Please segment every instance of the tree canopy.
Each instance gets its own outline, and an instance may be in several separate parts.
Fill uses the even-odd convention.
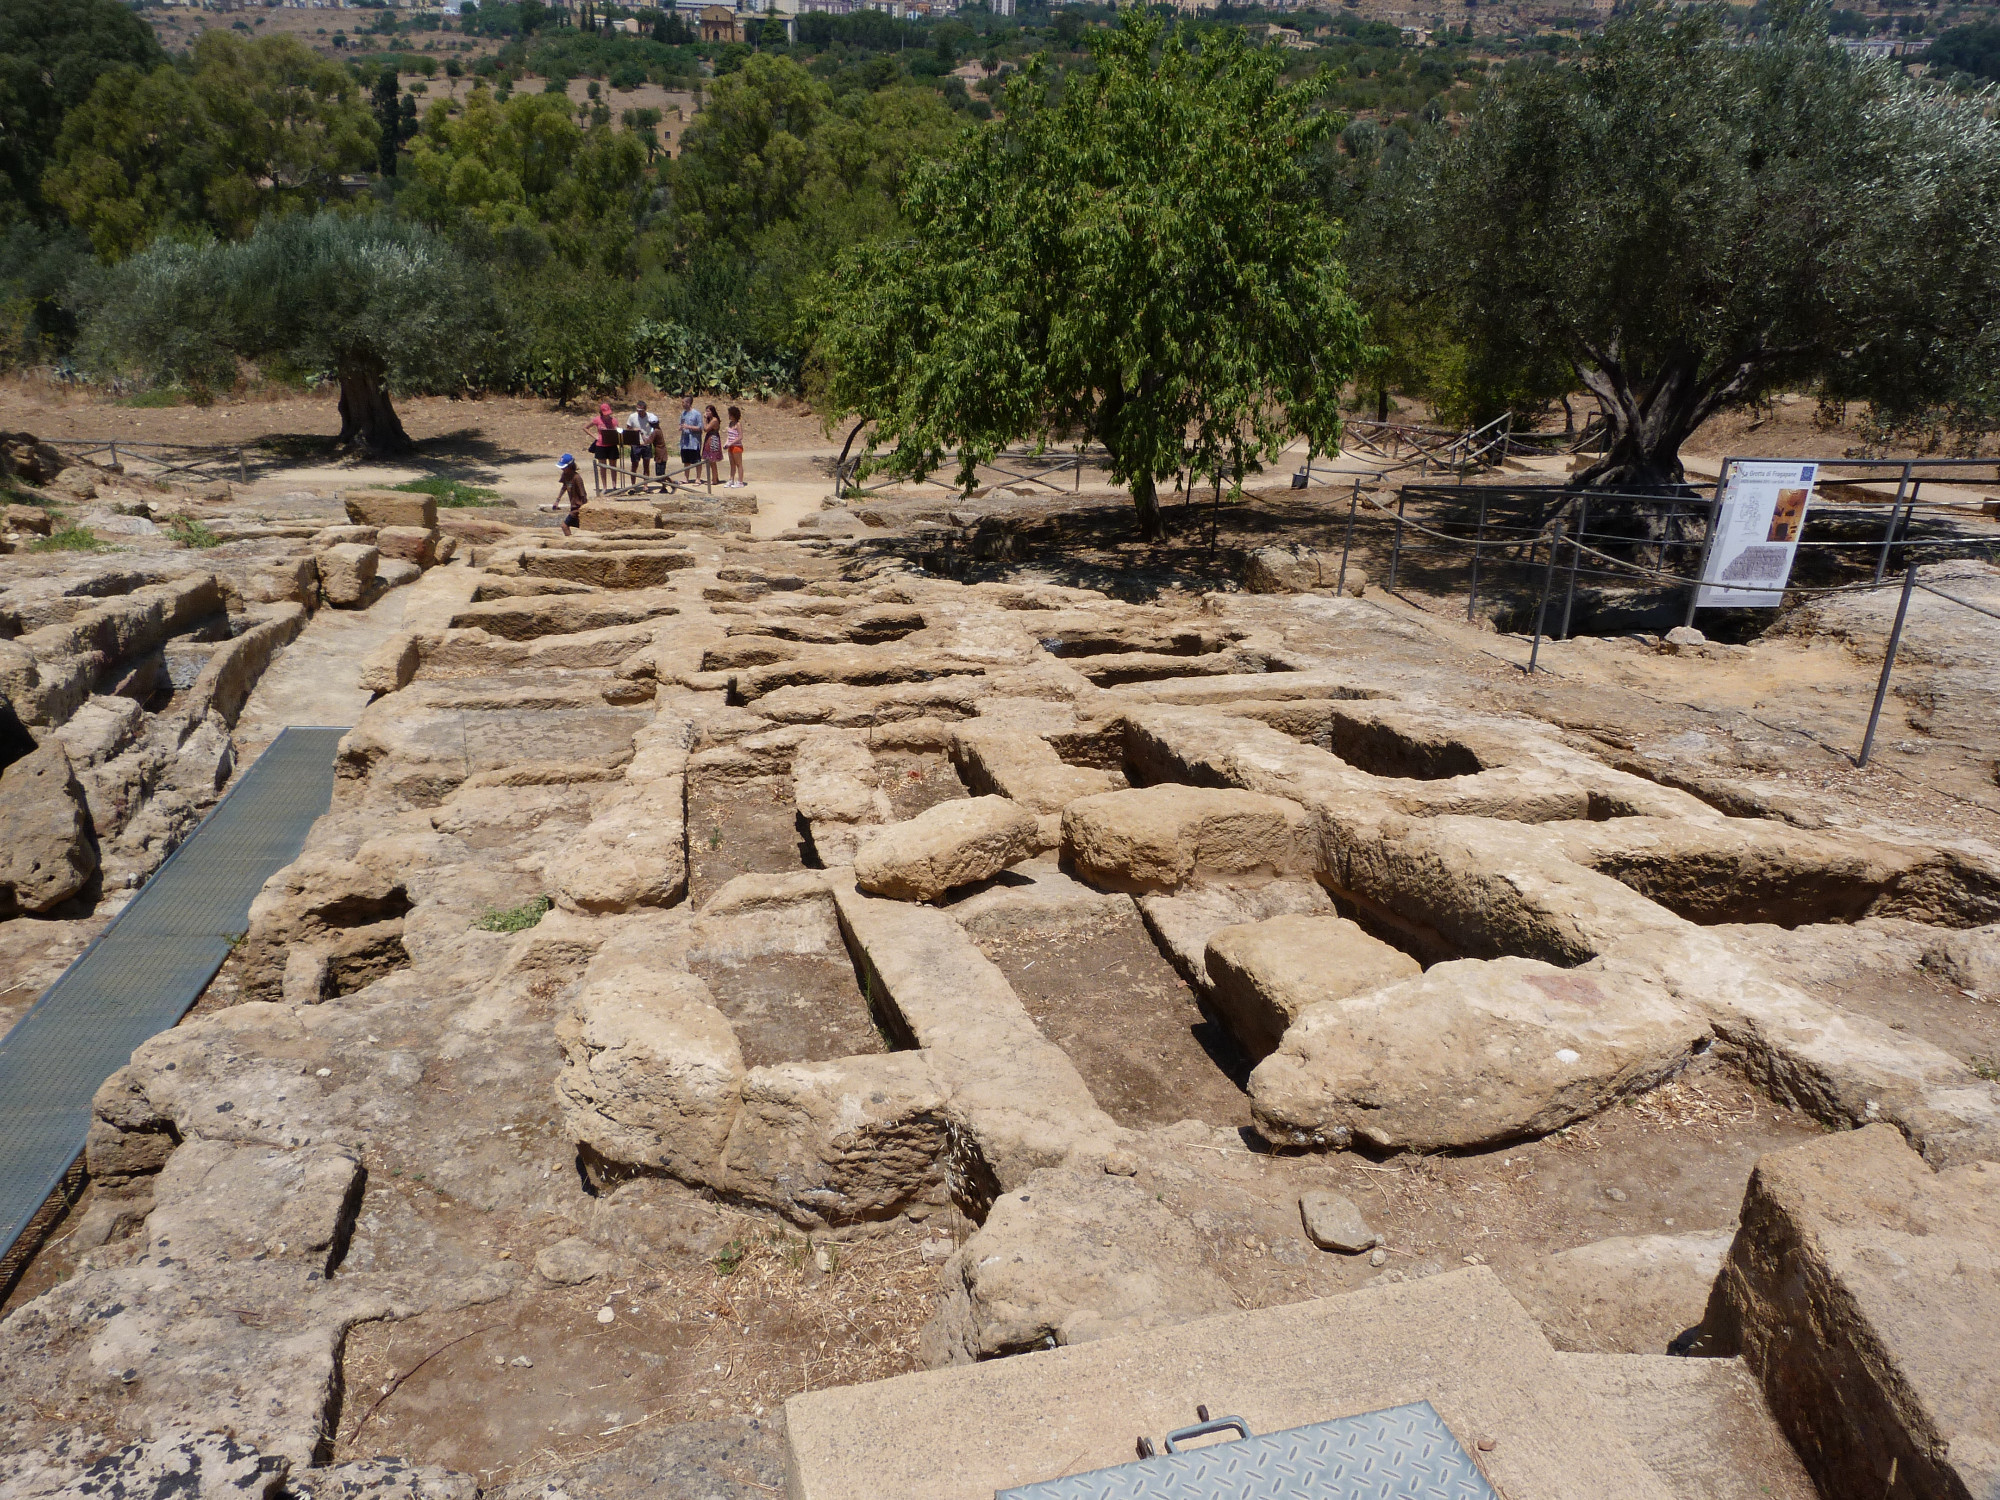
[[[376,164],[377,126],[349,70],[316,55],[293,37],[275,36],[246,41],[213,29],[200,36],[187,71],[165,63],[149,71],[127,66],[108,71],[63,123],[54,166],[44,179],[45,190],[107,259],[130,254],[164,231],[204,230],[241,237],[270,209],[311,208],[337,196],[341,177]]]
[[[1717,11],[1680,12],[1650,2],[1613,23],[1579,65],[1533,67],[1489,90],[1459,133],[1436,133],[1375,183],[1359,237],[1384,294],[1426,309],[1461,341],[1489,384],[1536,383],[1536,370],[1561,361],[1596,399],[1611,430],[1610,450],[1578,482],[1648,488],[1682,484],[1679,445],[1712,412],[1774,388],[1817,383],[1832,397],[1867,397],[1903,415],[1967,400],[1968,348],[1991,347],[2000,303],[2000,136],[1976,108],[1920,86],[1891,64],[1853,57],[1827,40],[1824,6],[1792,5],[1751,44],[1724,36]]]
[[[1954,69],[1981,83],[2000,83],[2000,20],[1980,20],[1947,29],[1935,38],[1926,51],[1926,60],[1934,67]]]
[[[491,232],[518,229],[540,234],[572,265],[597,264],[609,269],[624,269],[637,233],[637,208],[647,165],[646,147],[633,131],[612,131],[608,125],[579,126],[565,94],[516,94],[501,103],[489,89],[474,88],[455,116],[443,99],[431,105],[420,131],[411,141],[402,206],[410,215],[436,228],[456,232],[469,222]]]
[[[237,357],[264,360],[301,373],[334,372],[340,384],[341,443],[385,453],[408,445],[389,397],[389,386],[414,382],[451,386],[491,326],[486,286],[445,241],[417,225],[329,212],[264,220],[246,240],[234,243],[162,240],[114,269],[102,289],[85,338],[107,364],[136,365],[201,390],[230,382]]]
[[[86,100],[102,75],[123,66],[150,69],[165,61],[163,52],[146,22],[118,0],[0,0],[0,172],[8,189],[0,195],[0,223],[43,207],[41,182],[52,161],[57,137],[68,112]]]
[[[1300,433],[1327,448],[1339,437],[1338,395],[1362,355],[1362,318],[1343,288],[1338,225],[1313,185],[1308,161],[1334,120],[1316,109],[1313,84],[1284,85],[1277,55],[1248,49],[1237,32],[1214,36],[1197,52],[1160,20],[1127,10],[1116,29],[1092,35],[1093,72],[1070,75],[1058,100],[1035,70],[1009,87],[1003,119],[966,135],[947,159],[918,166],[902,201],[910,233],[852,249],[821,283],[809,322],[827,418],[873,417],[898,469],[927,472],[955,452],[965,481],[976,463],[1010,442],[1085,434],[1106,446],[1115,478],[1130,483],[1145,535],[1162,535],[1158,481],[1186,471],[1241,474]]]

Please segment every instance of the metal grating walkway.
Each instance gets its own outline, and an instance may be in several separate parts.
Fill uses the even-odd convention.
[[[345,728],[286,728],[97,939],[0,1042],[0,1261],[4,1259],[83,1150],[94,1092],[148,1038],[175,1025],[198,998],[248,924],[248,907],[268,877],[297,857],[312,824],[330,806],[335,748]]]

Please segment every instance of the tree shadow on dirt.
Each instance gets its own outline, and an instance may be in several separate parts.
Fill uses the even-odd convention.
[[[500,478],[499,465],[542,460],[551,455],[540,449],[529,450],[491,440],[480,427],[464,427],[418,440],[391,461],[445,477],[488,481]],[[323,466],[366,467],[384,460],[340,447],[333,435],[295,434],[266,434],[244,447],[245,463],[259,478],[301,463]]]
[[[864,538],[871,556],[894,555],[929,572],[964,582],[1042,582],[1098,591],[1129,603],[1146,603],[1167,592],[1207,592],[1239,586],[1245,554],[1260,547],[1301,545],[1338,551],[1348,515],[1345,492],[1301,501],[1260,498],[1217,504],[1204,500],[1162,506],[1169,537],[1159,544],[1139,540],[1134,508],[1123,500],[1059,508],[1044,505],[993,514],[979,525],[966,543],[935,532]]]

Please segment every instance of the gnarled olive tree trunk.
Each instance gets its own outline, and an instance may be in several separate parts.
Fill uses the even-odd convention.
[[[1679,452],[1682,443],[1715,411],[1747,390],[1761,360],[1750,358],[1725,361],[1703,376],[1698,355],[1691,352],[1667,361],[1647,378],[1622,365],[1615,346],[1576,362],[1579,377],[1597,401],[1607,426],[1607,452],[1576,474],[1571,485],[1582,490],[1627,492],[1635,497],[1631,504],[1608,507],[1593,502],[1592,525],[1627,535],[1636,545],[1632,560],[1644,566],[1679,574],[1691,574],[1697,564],[1704,523],[1697,504],[1680,510],[1647,503],[1637,496],[1699,499],[1687,480]]]
[[[337,443],[344,447],[356,447],[369,454],[392,454],[405,451],[413,444],[394,409],[384,382],[384,372],[378,367],[356,362],[339,367],[340,392],[338,408],[342,424]]]
[[[1606,351],[1591,351],[1575,363],[1580,380],[1596,399],[1607,425],[1609,442],[1605,454],[1577,474],[1571,483],[1578,488],[1627,490],[1636,493],[1671,495],[1689,492],[1679,447],[1711,414],[1746,391],[1761,361],[1754,356],[1725,361],[1703,376],[1698,355],[1691,352],[1668,361],[1652,374],[1629,369],[1620,361],[1616,344]]]

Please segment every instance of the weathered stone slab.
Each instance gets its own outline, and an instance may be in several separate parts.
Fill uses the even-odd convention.
[[[382,555],[375,546],[359,543],[340,543],[326,549],[316,556],[322,594],[325,602],[337,608],[354,608],[366,602],[376,581]]]
[[[1887,1493],[1956,1500],[2000,1493],[2000,1359],[1991,1332],[2000,1325],[2000,1164],[1983,1161],[1934,1173],[1891,1126],[1878,1125],[1813,1141],[1761,1157],[1746,1191],[1742,1221],[1710,1300],[1706,1325],[1723,1353],[1737,1346],[1762,1383],[1773,1412],[1824,1495],[1834,1500],[1875,1500]]]
[[[890,825],[862,841],[854,860],[855,884],[867,893],[914,901],[933,901],[956,887],[991,878],[1005,868],[1035,854],[1039,843],[1035,815],[1005,797],[984,796],[943,802],[906,821]]]
[[[684,551],[661,548],[641,550],[599,551],[549,549],[524,552],[519,562],[520,572],[533,578],[563,580],[614,590],[661,587],[671,582],[674,573],[695,565],[694,554]]]
[[[425,493],[385,489],[359,488],[343,493],[343,505],[352,524],[380,527],[410,527],[431,530],[437,527],[437,507],[435,497]]]
[[[301,1261],[325,1276],[343,1256],[361,1199],[363,1175],[358,1153],[347,1147],[327,1143],[294,1150],[197,1140],[176,1148],[155,1180],[153,1209],[145,1225],[151,1252],[188,1262],[245,1260],[277,1256]]]
[[[745,1069],[736,1035],[699,978],[614,948],[593,959],[572,1007],[556,1026],[566,1063],[556,1079],[565,1125],[570,1136],[614,1171],[619,1168],[662,1172],[694,1185],[719,1186],[724,1177],[724,1156],[741,1098]]]
[[[1670,1001],[1663,987],[1642,977],[1596,968],[1568,971],[1525,959],[1451,962],[1372,994],[1310,1006],[1251,1076],[1253,1114],[1260,1133],[1282,1145],[1345,1147],[1358,1137],[1379,1148],[1428,1151],[1486,1144],[1545,1133],[1597,1112],[1618,1097],[1654,1086],[1684,1068],[1708,1033],[1704,1023]]]
[[[0,919],[22,912],[44,913],[81,891],[97,868],[98,854],[84,793],[62,744],[52,739],[0,773]]]
[[[1146,925],[1185,980],[1205,995],[1210,985],[1206,956],[1209,939],[1223,928],[1289,915],[1332,915],[1335,907],[1325,890],[1312,879],[1288,878],[1245,884],[1215,883],[1185,887],[1171,893],[1149,893],[1136,898]]]
[[[724,1190],[734,1197],[766,1206],[809,1228],[887,1218],[912,1201],[943,1189],[952,1128],[945,1099],[922,1052],[898,1052],[817,1063],[791,1063],[753,1069],[744,1077],[741,1106],[726,1149]]]
[[[819,648],[790,659],[748,669],[733,678],[733,696],[739,701],[750,703],[781,688],[830,684],[877,687],[891,684],[929,682],[942,677],[983,674],[985,667],[937,653],[914,651],[887,651],[861,646]],[[783,626],[769,623],[766,632],[777,636]]]
[[[875,784],[873,757],[862,734],[851,731],[822,730],[807,734],[797,745],[792,760],[795,806],[806,821],[820,862],[829,868],[852,865],[861,843],[875,828],[890,821],[891,809],[887,795]]]
[[[550,882],[561,905],[597,913],[626,911],[643,906],[669,906],[686,894],[685,780],[677,774],[630,780],[616,791],[580,836],[550,859]]]
[[[454,612],[448,624],[454,629],[478,629],[505,640],[523,641],[641,623],[678,612],[678,605],[668,598],[652,597],[640,599],[587,594],[499,599],[470,604]]]
[[[974,1202],[996,1184],[1008,1189],[1039,1168],[1056,1165],[1075,1154],[1103,1154],[1118,1129],[1101,1111],[1072,1061],[1037,1028],[1003,976],[950,916],[932,907],[867,896],[848,883],[832,882],[842,931],[865,971],[871,1005],[887,1027],[926,1051],[933,1075],[978,1153],[977,1173],[991,1175],[983,1182],[968,1174],[955,1179],[954,1190]]]
[[[1133,1178],[1103,1172],[1056,1169],[1037,1172],[995,1201],[985,1223],[945,1264],[939,1309],[923,1335],[928,1364],[965,1364],[1187,1322],[1231,1309],[1236,1305],[1226,1283],[1204,1264],[1195,1228]]]
[[[655,530],[658,524],[658,512],[651,503],[595,498],[585,504],[577,519],[584,532],[599,533]]]
[[[963,780],[976,793],[994,793],[1013,799],[1037,813],[1056,813],[1077,799],[1117,789],[1118,781],[1108,771],[1065,764],[1045,738],[1028,732],[974,720],[956,727],[950,751]]]
[[[435,527],[403,526],[384,526],[377,533],[375,544],[385,560],[398,559],[426,569],[439,561],[438,550],[440,535]]]
[[[1351,920],[1330,914],[1281,916],[1219,930],[1209,940],[1206,956],[1210,995],[1221,1018],[1254,1060],[1275,1050],[1286,1031],[1310,1005],[1366,992],[1419,975],[1422,967],[1405,953],[1367,934]]]
[[[1204,876],[1279,876],[1311,873],[1318,860],[1308,816],[1296,803],[1251,792],[1179,785],[1163,785],[1105,793],[1071,802],[1063,812],[1063,852],[1085,878],[1105,888],[1137,893],[1172,890]]]

